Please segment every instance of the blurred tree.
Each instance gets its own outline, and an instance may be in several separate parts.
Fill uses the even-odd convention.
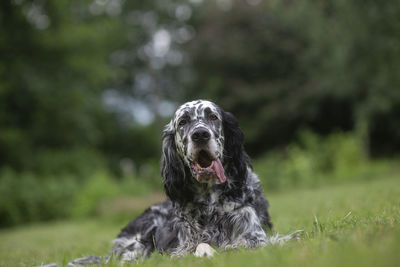
[[[351,100],[338,96],[334,96],[328,91],[321,87],[312,72],[314,58],[310,58],[312,43],[308,34],[298,30],[298,25],[289,21],[289,13],[286,18],[281,12],[289,12],[291,7],[287,4],[277,7],[268,3],[252,6],[243,1],[235,1],[230,12],[224,12],[211,5],[205,7],[195,20],[199,25],[197,37],[189,48],[193,57],[193,66],[197,75],[187,96],[189,99],[193,94],[214,99],[227,109],[237,115],[247,135],[247,147],[253,155],[264,153],[266,149],[286,144],[296,136],[297,128],[309,127],[320,133],[327,133],[339,128],[347,130],[352,127],[351,108]],[[306,15],[316,18],[318,10],[314,8]],[[301,18],[300,14],[296,14],[296,19]]]
[[[1,53],[0,76],[0,160],[2,166],[10,166],[18,170],[27,169],[35,170],[40,167],[40,154],[51,150],[63,154],[87,148],[96,153],[108,137],[105,126],[112,127],[115,131],[124,132],[126,136],[130,130],[117,122],[116,117],[106,113],[102,101],[102,92],[119,78],[118,70],[112,67],[109,61],[109,55],[121,45],[125,39],[119,32],[122,22],[107,15],[93,15],[88,1],[76,1],[62,0],[60,1],[1,1],[0,6],[1,31],[0,44]],[[88,164],[88,162],[74,162],[81,165]]]

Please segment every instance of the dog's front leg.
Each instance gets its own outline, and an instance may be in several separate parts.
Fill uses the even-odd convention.
[[[200,238],[199,231],[200,233],[200,228],[195,221],[188,222],[188,221],[183,219],[173,223],[176,230],[177,228],[177,246],[170,251],[170,256],[175,257],[182,257],[190,253],[194,253],[197,247],[200,242]]]
[[[200,227],[194,222],[190,223],[186,221],[181,221],[174,226],[179,229],[177,234],[178,240],[178,246],[171,251],[170,255],[173,256],[180,257],[184,256],[189,253],[193,253],[197,257],[212,257],[216,251],[208,244],[203,242],[200,242],[201,238],[199,232]]]
[[[255,211],[252,207],[246,206],[232,212],[228,217],[226,224],[229,224],[228,231],[229,241],[225,242],[220,246],[226,249],[234,249],[242,246],[246,248],[253,248],[263,246],[267,244],[267,236]]]

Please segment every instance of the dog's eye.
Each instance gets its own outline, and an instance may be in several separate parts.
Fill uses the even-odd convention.
[[[178,124],[180,125],[178,126],[184,126],[187,122],[187,120],[185,119],[181,119],[183,120],[180,120]]]
[[[219,118],[214,114],[212,114],[209,116],[210,120],[216,120]]]

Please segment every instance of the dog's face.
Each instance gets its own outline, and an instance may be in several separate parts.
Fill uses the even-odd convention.
[[[186,103],[179,107],[170,123],[170,127],[173,127],[174,137],[177,151],[182,160],[191,171],[193,177],[200,183],[224,183],[226,179],[223,167],[221,161],[224,149],[224,137],[222,121],[222,114],[220,108],[210,101],[199,100]]]
[[[163,141],[161,163],[161,172],[166,193],[171,200],[186,203],[191,201],[199,190],[211,190],[216,187],[207,185],[212,185],[229,190],[233,194],[239,193],[251,165],[247,154],[244,149],[244,137],[236,119],[231,113],[225,111],[210,101],[198,100],[182,104],[175,113],[171,121],[166,126],[163,133]]]

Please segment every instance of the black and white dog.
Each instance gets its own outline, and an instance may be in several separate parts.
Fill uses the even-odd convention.
[[[123,261],[133,261],[144,258],[154,251],[180,257],[192,252],[197,256],[213,256],[214,250],[211,246],[223,249],[228,249],[241,247],[252,248],[263,246],[269,243],[280,243],[294,236],[271,236],[265,231],[273,229],[267,209],[268,204],[258,178],[253,171],[243,145],[243,135],[234,116],[209,101],[200,100],[186,103],[179,107],[170,123],[166,125],[163,135],[162,160],[162,174],[165,191],[168,197],[166,201],[152,206],[122,229],[114,243],[115,245],[110,254],[119,257]],[[87,257],[72,262],[70,266],[97,262],[96,258]]]
[[[210,245],[225,249],[243,246],[247,248],[252,248],[265,245],[268,240],[264,227],[271,229],[270,217],[267,211],[268,205],[258,179],[252,171],[248,156],[244,150],[243,143],[243,135],[234,116],[224,111],[212,102],[201,100],[186,103],[179,107],[170,123],[166,125],[163,135],[162,162],[162,174],[165,191],[169,199],[162,203],[152,206],[141,215],[126,226],[115,241],[114,253],[125,261],[134,260],[148,255],[155,250],[175,256],[182,256],[194,252],[196,256],[213,255],[213,250]]]

